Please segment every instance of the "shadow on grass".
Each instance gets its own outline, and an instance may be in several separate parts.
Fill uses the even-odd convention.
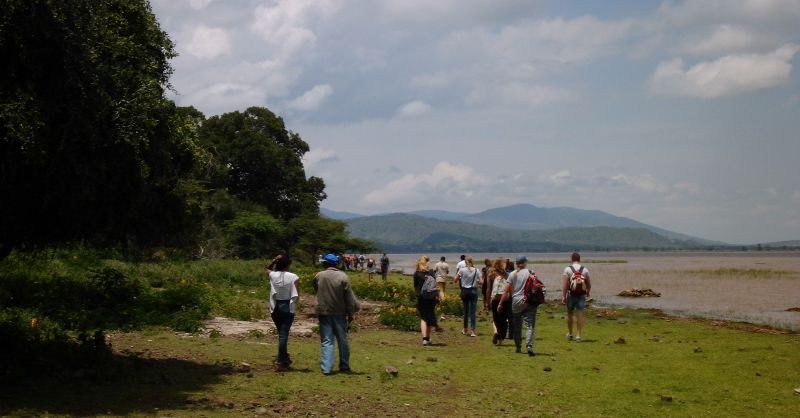
[[[31,378],[23,382],[0,382],[0,415],[42,416],[48,414],[86,416],[103,415],[126,415],[134,413],[156,414],[159,409],[190,407],[194,403],[189,397],[221,382],[224,376],[235,372],[232,366],[204,364],[180,359],[145,359],[137,357],[114,355],[102,371],[83,370],[70,372],[67,376],[46,376]]]

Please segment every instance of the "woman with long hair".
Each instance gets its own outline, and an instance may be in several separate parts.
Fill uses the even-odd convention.
[[[278,346],[278,353],[275,364],[277,371],[286,371],[292,362],[288,353],[288,342],[289,334],[294,318],[297,301],[299,297],[297,281],[299,279],[297,275],[288,271],[292,260],[286,255],[277,255],[267,267],[267,271],[270,282],[270,294],[269,307],[272,319],[276,327],[279,341]]]
[[[429,258],[423,255],[417,262],[413,278],[414,289],[418,299],[417,310],[420,317],[420,328],[422,336],[422,344],[426,346],[431,344],[430,337],[431,330],[438,326],[435,309],[438,302],[438,296],[433,299],[422,298],[421,289],[428,275],[433,275],[428,266]]]
[[[498,257],[494,262],[489,274],[490,275],[491,289],[490,295],[494,334],[492,339],[493,343],[501,345],[507,334],[509,327],[509,314],[511,306],[510,300],[505,303],[509,306],[504,306],[502,310],[498,310],[502,295],[507,284],[506,265],[506,261]]]
[[[461,333],[466,335],[468,331],[471,337],[476,337],[476,323],[478,291],[482,282],[482,278],[479,270],[475,268],[471,257],[467,257],[465,261],[466,266],[460,269],[456,274],[455,281],[459,283],[461,291],[461,298],[463,306],[464,316],[463,322],[464,326]]]

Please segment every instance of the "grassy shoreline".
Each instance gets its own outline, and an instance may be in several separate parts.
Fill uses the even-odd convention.
[[[60,415],[203,416],[251,415],[280,416],[487,416],[500,414],[518,416],[791,416],[800,411],[800,397],[791,392],[800,385],[800,367],[796,354],[800,348],[800,335],[788,332],[756,332],[753,326],[721,326],[716,322],[676,318],[645,310],[588,310],[585,340],[579,344],[566,342],[562,308],[547,304],[538,314],[535,358],[514,353],[512,345],[494,347],[489,340],[489,323],[482,313],[478,339],[460,335],[460,317],[444,320],[445,333],[434,335],[434,347],[422,348],[417,333],[384,329],[359,331],[351,334],[352,365],[356,373],[322,376],[318,370],[318,338],[291,337],[289,346],[295,362],[293,372],[275,373],[271,366],[277,337],[217,338],[182,334],[156,327],[129,333],[114,333],[110,338],[117,356],[125,365],[117,376],[94,379],[47,380],[35,383],[39,389],[10,388],[0,395],[0,414],[15,416],[54,414]],[[384,371],[389,365],[400,370],[396,378]]]

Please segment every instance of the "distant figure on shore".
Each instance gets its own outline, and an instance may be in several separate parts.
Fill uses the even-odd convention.
[[[440,257],[440,261],[436,263],[434,267],[435,275],[436,280],[439,291],[439,297],[441,301],[444,301],[446,297],[445,295],[446,289],[446,282],[448,278],[449,273],[449,265],[446,261],[446,257]]]
[[[465,267],[466,267],[466,263],[465,258],[466,260],[466,255],[462,254],[461,256],[460,254],[460,261],[456,264],[455,269],[456,272]]]
[[[562,296],[562,304],[566,305],[567,311],[567,320],[568,332],[566,336],[568,341],[581,342],[584,324],[584,312],[586,301],[590,294],[591,288],[591,283],[588,270],[580,262],[580,253],[574,252],[571,257],[572,264],[566,267],[563,273]],[[573,317],[576,310],[577,312],[577,334],[573,334]]]
[[[368,275],[368,280],[371,281],[376,271],[376,263],[374,258],[373,257],[369,257],[366,264]]]
[[[383,255],[380,260],[381,274],[383,280],[385,281],[387,278],[389,271],[390,261],[386,253],[383,253]]]
[[[288,353],[288,340],[291,327],[294,319],[297,301],[299,297],[297,284],[298,276],[288,271],[292,261],[287,255],[277,255],[266,268],[270,283],[269,309],[278,335],[278,352],[275,363],[276,371],[284,371],[288,370],[292,362]]]
[[[360,307],[358,301],[353,292],[347,274],[337,269],[339,258],[333,254],[326,254],[323,258],[323,266],[325,270],[316,274],[313,283],[317,298],[316,312],[319,322],[319,331],[321,343],[321,355],[320,366],[323,374],[329,375],[333,372],[334,358],[334,339],[339,348],[339,372],[350,372],[350,353],[347,333],[349,324],[353,319],[354,314],[359,311]]]

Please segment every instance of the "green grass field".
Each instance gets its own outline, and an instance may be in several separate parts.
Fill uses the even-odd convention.
[[[278,374],[272,367],[278,337],[253,331],[244,337],[181,333],[159,325],[109,335],[114,355],[95,370],[66,369],[65,373],[18,381],[0,390],[0,416],[336,416],[612,416],[689,416],[693,417],[746,416],[800,416],[800,396],[793,392],[800,384],[800,335],[743,324],[671,318],[656,312],[637,310],[589,310],[583,343],[567,342],[563,308],[552,303],[539,309],[534,357],[515,353],[510,341],[500,348],[492,345],[488,313],[481,312],[477,339],[461,335],[461,317],[448,316],[442,323],[446,332],[433,335],[434,346],[422,347],[419,333],[395,330],[378,324],[375,308],[360,313],[351,341],[353,374],[322,375],[319,370],[319,337],[291,337],[289,349],[294,362],[292,371]],[[152,286],[156,293],[170,289],[202,289],[211,313],[241,320],[265,319],[266,286],[262,261],[217,260],[196,262],[129,263],[100,261]],[[20,271],[23,267],[38,275],[80,275],[84,270],[78,257],[67,263],[57,260],[38,265],[4,263],[6,271]],[[388,298],[405,298],[402,291],[393,296],[366,286],[366,273],[349,273],[355,289]],[[298,267],[302,292],[308,294],[314,268]],[[390,283],[398,288],[408,287],[412,278],[392,273]],[[386,372],[387,366],[398,369],[397,377]]]
[[[290,351],[295,361],[292,372],[275,373],[270,365],[276,350],[276,336],[244,339],[181,335],[159,327],[110,337],[119,356],[117,372],[106,376],[77,378],[66,381],[57,379],[11,388],[0,395],[0,414],[13,416],[70,415],[194,416],[258,415],[271,416],[682,416],[797,416],[800,412],[800,397],[792,392],[800,383],[800,339],[796,334],[754,332],[752,327],[721,327],[708,322],[668,319],[644,311],[590,311],[583,343],[567,343],[561,307],[549,306],[539,309],[535,357],[515,353],[512,345],[493,346],[490,341],[490,322],[480,322],[478,339],[460,335],[460,317],[444,321],[445,332],[434,336],[434,346],[422,347],[417,333],[388,330],[363,330],[351,334],[352,364],[355,373],[324,376],[318,371],[318,338],[290,338]],[[384,371],[388,365],[400,370],[395,378]],[[243,362],[251,365],[249,370],[240,366]]]

